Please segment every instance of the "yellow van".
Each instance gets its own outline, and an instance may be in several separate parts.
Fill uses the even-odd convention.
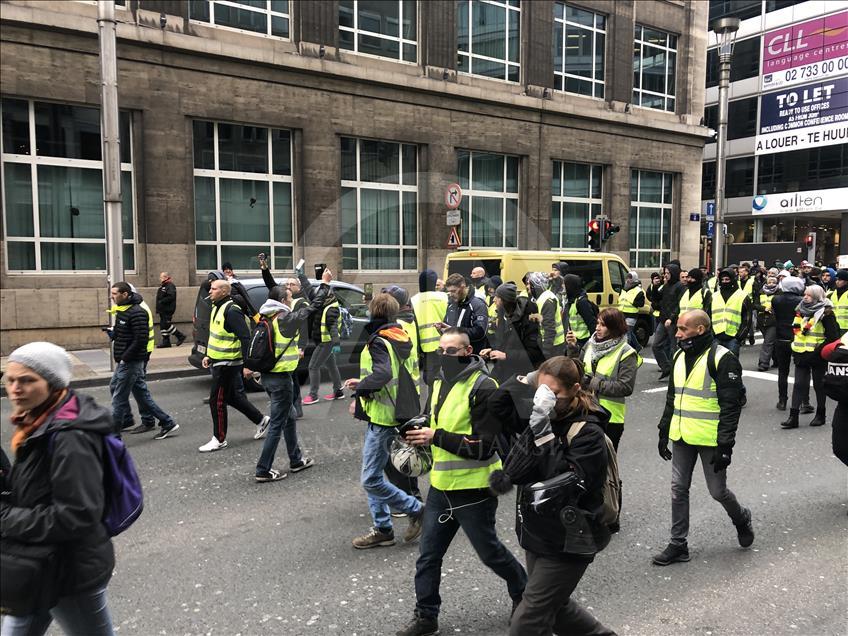
[[[602,308],[618,306],[618,298],[629,269],[620,257],[611,253],[568,251],[540,251],[489,249],[472,249],[453,252],[446,257],[444,279],[456,272],[469,278],[472,268],[483,267],[488,276],[499,275],[504,282],[513,281],[522,289],[521,280],[527,272],[541,271],[549,274],[553,264],[562,261],[569,263],[569,272],[580,276],[589,299]],[[649,304],[646,300],[646,306],[641,308],[636,331],[637,337],[644,347],[652,331]]]

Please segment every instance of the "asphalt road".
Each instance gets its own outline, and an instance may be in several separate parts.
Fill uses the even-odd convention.
[[[205,377],[152,382],[153,397],[182,425],[177,437],[155,442],[151,436],[126,436],[145,486],[146,506],[141,519],[116,540],[117,565],[108,593],[117,631],[124,634],[392,634],[408,620],[414,606],[413,574],[418,544],[354,551],[349,540],[369,528],[368,509],[358,480],[363,427],[347,415],[347,401],[312,405],[298,425],[302,444],[317,464],[278,483],[256,484],[252,476],[262,443],[251,439],[255,428],[238,413],[231,418],[228,450],[200,455],[196,448],[211,437]],[[845,468],[830,452],[831,427],[803,427],[789,432],[778,428],[783,415],[775,410],[776,383],[765,378],[746,377],[749,401],[742,418],[728,483],[743,505],[752,508],[756,541],[750,550],[739,549],[734,528],[719,505],[710,499],[698,467],[691,492],[691,562],[662,568],[650,564],[650,556],[666,546],[670,520],[670,464],[659,459],[656,449],[656,423],[665,399],[655,366],[647,362],[640,370],[636,392],[628,401],[628,417],[619,453],[624,489],[622,530],[588,570],[575,595],[618,634],[713,634],[845,634],[848,615],[848,485]],[[510,604],[503,583],[479,562],[461,533],[446,557],[443,571],[441,633],[505,634]],[[514,496],[501,499],[498,518],[500,537],[523,559],[513,531]],[[9,448],[8,400],[2,400],[3,445]],[[106,388],[84,390],[103,402],[109,401]],[[753,350],[744,349],[743,366],[755,369]],[[268,404],[264,394],[250,396],[263,411]],[[283,446],[275,465],[288,468]]]

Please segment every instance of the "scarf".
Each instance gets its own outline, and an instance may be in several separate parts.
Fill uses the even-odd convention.
[[[767,295],[772,295],[776,293],[779,289],[779,285],[775,283],[771,285],[765,283],[760,290]]]
[[[803,318],[807,318],[814,317],[813,325],[814,324],[819,321],[824,309],[833,307],[833,304],[829,298],[822,298],[821,300],[810,304],[801,301],[796,308],[796,313]]]
[[[13,413],[11,417],[11,421],[17,428],[13,434],[10,443],[13,453],[17,453],[18,448],[46,421],[48,417],[64,399],[68,393],[67,388],[52,394],[53,399],[48,398],[45,403],[29,411],[18,413]]]
[[[590,362],[593,369],[597,361],[606,355],[623,341],[625,336],[620,336],[617,338],[613,338],[600,342],[596,338],[596,334],[593,333],[589,340],[591,357]]]

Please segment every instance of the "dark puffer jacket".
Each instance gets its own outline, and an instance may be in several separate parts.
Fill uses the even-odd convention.
[[[169,316],[173,316],[176,310],[177,294],[176,286],[170,280],[161,285],[157,291],[156,300],[156,313],[162,315]]]
[[[61,544],[63,578],[60,594],[69,595],[101,587],[109,581],[115,564],[114,551],[111,539],[101,521],[104,509],[103,462],[104,436],[113,432],[112,420],[108,410],[96,404],[91,397],[76,394],[71,389],[64,401],[18,449],[7,484],[11,494],[0,503],[0,533],[3,539],[36,544]],[[52,449],[48,448],[49,438],[53,436]]]
[[[148,319],[148,314],[140,305],[143,299],[138,293],[132,293],[127,302],[127,309],[116,312],[116,322],[112,333],[113,343],[113,354],[116,362],[130,362],[148,359],[147,347],[149,330]]]

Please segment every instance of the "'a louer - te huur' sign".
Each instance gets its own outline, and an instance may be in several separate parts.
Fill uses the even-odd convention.
[[[765,33],[762,40],[761,71],[761,89],[765,91],[823,80],[848,74],[848,9],[825,17],[810,20]]]
[[[761,96],[760,127],[756,137],[755,154],[765,154],[838,144],[848,143],[848,76],[827,81],[785,89]]]

